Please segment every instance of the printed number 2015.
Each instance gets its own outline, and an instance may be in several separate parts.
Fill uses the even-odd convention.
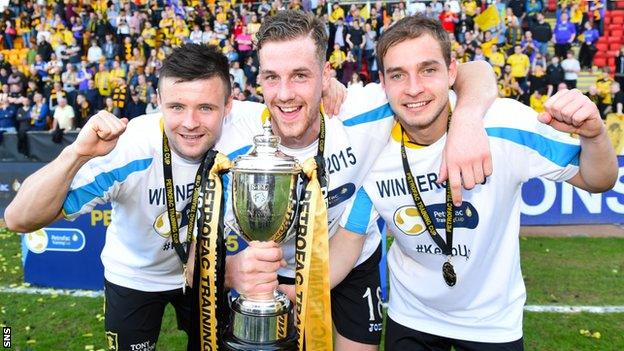
[[[356,164],[357,160],[352,150],[352,147],[349,147],[344,150],[341,150],[340,153],[330,155],[326,160],[328,171],[331,175],[332,173],[340,171],[343,167],[346,168],[350,166]]]

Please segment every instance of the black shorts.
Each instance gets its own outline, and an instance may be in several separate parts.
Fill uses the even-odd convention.
[[[452,346],[457,351],[523,351],[523,337],[513,342],[501,343],[490,343],[467,341],[438,336],[411,329],[400,324],[388,317],[386,321],[385,348],[386,351],[401,351],[405,350],[416,351],[450,351]]]
[[[341,283],[331,290],[331,303],[333,323],[338,333],[350,340],[366,344],[379,345],[381,340],[382,320],[382,313],[379,263],[381,258],[381,243],[376,250],[368,259],[352,269]],[[294,278],[278,276],[278,284],[294,284]]]
[[[381,258],[381,242],[376,250],[368,259],[352,269],[342,282],[335,287],[331,292],[332,319],[338,333],[350,340],[366,344],[379,345],[381,340],[381,333],[383,321],[383,312],[382,308],[379,265]]]
[[[182,289],[178,289],[161,292],[144,292],[120,286],[105,280],[105,327],[108,350],[154,350],[157,342],[166,305],[170,302],[175,309],[179,329],[189,333],[191,314],[191,299],[193,295],[188,288],[186,294],[182,294]],[[188,344],[188,350],[197,349]]]

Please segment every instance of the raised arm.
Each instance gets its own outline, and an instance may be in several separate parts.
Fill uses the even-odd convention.
[[[18,232],[29,232],[40,228],[61,217],[62,206],[72,180],[82,165],[92,158],[108,154],[115,146],[120,135],[124,132],[127,123],[126,119],[121,120],[105,111],[101,111],[90,119],[79,134],[75,142],[65,148],[57,158],[27,178],[22,185],[14,199],[5,210],[4,218],[8,228]]]
[[[606,132],[606,128],[600,117],[598,109],[594,103],[578,89],[564,90],[558,92],[546,101],[544,105],[545,111],[538,116],[540,121],[562,132],[579,134],[581,142],[581,150],[579,164],[579,172],[567,182],[575,186],[591,192],[603,192],[612,188],[617,180],[618,172],[618,165],[617,158]]]
[[[492,173],[492,163],[488,140],[483,125],[482,119],[489,108],[496,98],[498,93],[495,75],[490,65],[483,61],[476,61],[458,65],[458,74],[454,86],[457,96],[457,103],[453,113],[444,152],[444,158],[439,172],[438,183],[448,180],[451,187],[454,205],[461,205],[461,192],[462,182],[465,189],[472,189],[476,184],[484,182],[485,178]]]

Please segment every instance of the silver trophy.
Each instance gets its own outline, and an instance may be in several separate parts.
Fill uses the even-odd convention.
[[[294,158],[286,155],[277,149],[281,139],[273,134],[268,120],[263,127],[265,133],[254,137],[254,149],[248,154],[237,157],[231,170],[232,178],[232,201],[238,234],[248,241],[273,241],[281,243],[291,238],[295,234],[288,230],[296,217],[296,203],[298,175],[302,169]],[[293,322],[292,304],[286,295],[276,290],[272,294],[265,296],[240,296],[232,302],[231,328],[224,341],[224,347],[229,350],[296,350],[296,335]]]

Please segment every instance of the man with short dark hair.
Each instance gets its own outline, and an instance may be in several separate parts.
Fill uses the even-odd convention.
[[[95,205],[110,202],[115,210],[107,231],[106,243],[101,256],[105,271],[105,325],[108,344],[111,349],[129,350],[141,348],[154,350],[158,337],[165,306],[170,303],[175,307],[180,329],[188,333],[196,326],[191,325],[191,294],[184,293],[183,262],[173,248],[163,185],[168,182],[176,193],[172,205],[175,212],[185,218],[193,195],[190,190],[201,161],[219,137],[224,116],[230,111],[231,103],[227,60],[217,48],[188,44],[177,49],[164,60],[160,74],[159,101],[162,113],[136,118],[129,122],[102,111],[89,119],[72,144],[64,149],[56,159],[26,179],[12,203],[7,207],[4,217],[8,227],[17,232],[28,232],[42,227],[62,217],[72,219],[91,210]],[[187,237],[187,225],[180,224],[177,235],[183,244]],[[170,163],[169,174],[164,173],[165,158]],[[188,343],[188,351],[195,351],[199,347]]]

